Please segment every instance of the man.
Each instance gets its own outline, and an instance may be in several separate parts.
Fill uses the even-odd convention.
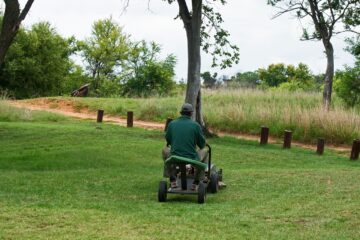
[[[172,155],[174,155],[201,161],[207,163],[208,159],[208,151],[205,147],[206,143],[201,127],[196,121],[190,120],[193,112],[193,108],[191,104],[185,103],[182,107],[180,112],[181,116],[177,119],[171,122],[168,126],[165,137],[167,142],[167,146],[163,150],[163,157],[164,161]],[[170,177],[171,188],[175,188],[178,187],[176,181],[176,165],[173,164],[165,166],[165,176]],[[204,170],[195,170],[195,178],[192,186],[192,190],[196,190],[198,186],[200,180],[203,180],[204,176]],[[197,151],[196,147],[199,147],[199,150]]]

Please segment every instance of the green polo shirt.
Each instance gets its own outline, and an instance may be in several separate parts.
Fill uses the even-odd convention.
[[[165,137],[168,145],[171,145],[171,155],[175,155],[192,159],[199,160],[199,158],[196,149],[196,145],[201,149],[205,147],[205,139],[200,125],[189,117],[184,115],[171,122],[168,126]]]

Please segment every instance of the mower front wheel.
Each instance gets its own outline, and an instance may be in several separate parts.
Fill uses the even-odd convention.
[[[167,182],[165,181],[160,181],[159,185],[158,196],[158,201],[161,202],[166,202],[167,196]]]
[[[198,188],[198,202],[199,204],[203,204],[205,202],[206,196],[206,188],[204,183],[202,182],[200,182]]]
[[[218,175],[216,173],[212,173],[210,177],[209,189],[211,193],[217,193],[219,188],[219,182]]]

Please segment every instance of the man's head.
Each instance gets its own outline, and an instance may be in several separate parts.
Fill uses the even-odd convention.
[[[192,105],[188,103],[184,103],[182,106],[180,113],[182,115],[191,116],[193,111],[193,107]]]

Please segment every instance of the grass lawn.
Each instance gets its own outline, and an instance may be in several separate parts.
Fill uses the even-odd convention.
[[[38,121],[28,122],[0,122],[0,239],[360,239],[360,233],[360,162],[350,162],[347,157],[329,151],[321,158],[309,150],[299,149],[283,150],[280,145],[259,146],[256,142],[236,140],[231,138],[213,139],[209,141],[213,147],[215,164],[224,169],[224,180],[229,187],[215,195],[209,194],[205,205],[196,204],[196,197],[171,195],[166,203],[157,202],[158,183],[162,178],[162,161],[159,154],[164,144],[162,132],[137,129],[130,129],[108,124],[99,125],[95,123],[63,119],[55,122]]]

